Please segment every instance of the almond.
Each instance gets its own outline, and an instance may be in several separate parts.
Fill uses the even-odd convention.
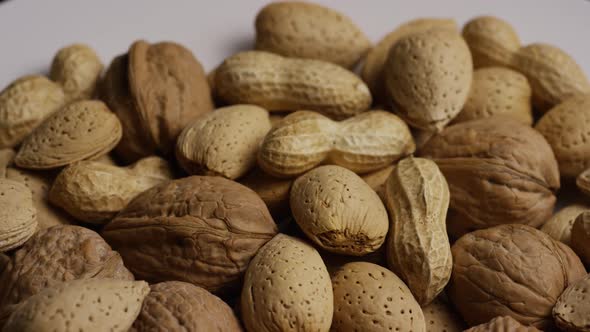
[[[461,110],[469,95],[473,72],[471,55],[466,43],[460,35],[451,31],[443,30],[432,30],[411,35],[401,39],[391,48],[384,70],[384,80],[387,93],[399,114],[412,126],[422,129],[439,131],[451,121]]]
[[[275,53],[289,57],[321,60],[331,62],[348,68],[353,67],[370,47],[371,43],[366,35],[354,24],[350,18],[332,9],[311,3],[288,1],[287,2],[273,3],[266,6],[258,13],[255,23],[256,31],[256,49]]]
[[[463,28],[462,34],[470,48],[475,68],[498,66],[510,66],[514,53],[518,51],[521,45],[519,37],[512,26],[507,22],[497,17],[489,16],[480,16],[469,21]]]
[[[50,75],[51,79],[60,84],[63,88],[68,100],[71,101],[91,98],[95,95],[97,83],[104,67],[99,57],[91,47],[83,44],[73,44],[60,49],[55,56],[52,62]]]
[[[36,210],[33,204],[31,191],[24,184],[4,178],[0,178],[0,251],[5,252],[20,246],[30,238],[36,230],[37,224],[37,219]]]
[[[553,316],[558,327],[564,331],[588,331],[590,324],[590,305],[588,301],[588,293],[590,293],[590,275],[587,275],[586,277],[569,286],[560,296],[556,304],[553,309]]]
[[[590,206],[579,204],[572,204],[564,207],[556,213],[541,227],[541,231],[546,233],[556,240],[563,242],[567,245],[571,245],[571,231],[576,218],[585,211],[590,211]]]

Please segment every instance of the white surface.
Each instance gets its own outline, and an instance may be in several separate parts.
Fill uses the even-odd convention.
[[[179,42],[192,49],[208,71],[225,58],[238,50],[251,48],[254,35],[253,21],[257,12],[268,1],[254,0],[170,0],[100,0],[96,1],[80,0],[10,0],[0,4],[0,88],[22,75],[47,72],[51,60],[56,50],[69,43],[84,42],[95,48],[106,64],[116,55],[125,52],[132,41],[141,37],[150,41],[171,40]],[[318,2],[336,9],[348,15],[375,41],[404,21],[424,16],[455,17],[461,24],[476,15],[489,14],[501,17],[512,23],[524,43],[542,41],[561,47],[573,56],[586,72],[590,74],[590,44],[587,39],[590,28],[590,0],[415,0],[411,1],[391,0],[323,0]]]

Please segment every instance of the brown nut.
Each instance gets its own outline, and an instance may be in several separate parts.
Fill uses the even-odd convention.
[[[370,47],[371,43],[367,36],[354,24],[350,18],[332,9],[317,4],[293,1],[287,1],[278,3],[273,3],[263,7],[256,17],[255,25],[256,29],[256,43],[254,47],[258,50],[272,52],[288,57],[314,59],[332,62],[347,68],[353,67]]]
[[[15,159],[15,164],[20,167],[30,169],[49,169],[58,168],[82,160],[95,158],[107,153],[114,148],[121,139],[122,131],[121,121],[111,112],[103,102],[86,100],[72,103],[54,114],[41,124],[22,144]]]
[[[496,115],[504,115],[513,117],[516,120],[528,125],[532,125],[533,121],[531,98],[532,90],[525,76],[517,72],[507,68],[497,67],[489,67],[476,70],[474,73],[470,94],[462,110],[454,120],[455,123],[484,118]]]
[[[98,56],[92,48],[83,44],[73,44],[60,49],[55,56],[52,62],[50,73],[50,78],[61,85],[67,97],[68,101],[72,101],[91,98],[95,95],[97,83],[104,67]]]
[[[521,323],[543,329],[552,325],[551,312],[559,296],[568,286],[586,275],[586,271],[579,259],[568,246],[551,238],[546,234],[527,225],[512,224],[498,226],[469,233],[457,241],[452,247],[454,263],[449,292],[449,296],[467,323],[471,326],[484,323],[495,317],[507,315],[511,316]]]
[[[327,269],[319,254],[313,247],[299,239],[282,234],[278,234],[260,249],[250,264],[245,276],[241,297],[241,308],[242,318],[247,331],[252,332],[264,331],[269,332],[296,331],[306,331],[329,332],[332,321],[334,302],[332,287]]]
[[[491,16],[480,16],[469,21],[464,27],[462,33],[463,36],[469,46],[473,58],[474,68],[497,66],[503,66],[508,67],[512,62],[512,58],[521,46],[519,37],[512,26],[507,22],[499,18]]]
[[[256,163],[256,157],[260,143],[271,128],[268,112],[264,109],[253,105],[235,105],[218,109],[211,113],[206,114],[198,118],[184,129],[179,136],[176,147],[176,157],[182,167],[187,173],[199,175],[214,175],[223,176],[230,179],[236,179],[246,174]]]
[[[139,278],[154,282],[174,280],[190,282],[213,292],[226,292],[238,284],[249,263],[260,247],[273,237],[277,232],[277,228],[264,203],[253,191],[235,182],[219,177],[193,176],[177,180],[170,181],[143,192],[127,205],[103,230],[103,236],[114,248],[120,252],[127,266]]]
[[[344,168],[337,166],[322,166],[312,170],[295,180],[290,195],[290,204],[293,216],[301,229],[312,241],[328,251],[357,256],[361,256],[375,251],[384,243],[389,225],[387,212],[378,195],[356,174]]]
[[[579,191],[586,195],[586,196],[590,196],[590,167],[579,174],[576,179],[576,185]]]
[[[35,331],[39,332],[62,331],[100,331],[123,332],[128,331],[140,311],[142,302],[150,290],[148,284],[143,281],[129,281],[106,279],[93,279],[91,280],[76,280],[64,283],[51,288],[47,288],[23,302],[10,317],[3,331]]]
[[[587,129],[590,124],[590,94],[586,94],[570,98],[551,109],[536,123],[535,129],[541,133],[547,140],[551,146],[557,159],[561,176],[566,178],[573,179],[585,170],[590,167],[590,135],[588,135]]]
[[[433,131],[440,131],[454,118],[458,115],[467,99],[472,81],[473,68],[471,56],[468,46],[460,35],[455,32],[444,30],[430,30],[425,32],[410,35],[401,39],[391,48],[383,72],[386,92],[397,113],[412,126],[421,129]]]
[[[60,109],[66,102],[66,97],[61,87],[57,84],[42,76],[25,76],[13,82],[0,93],[0,148],[15,147],[50,115]]]
[[[295,181],[292,179],[285,179],[277,178],[267,174],[257,167],[253,171],[240,180],[242,184],[256,192],[265,203],[273,217],[278,218],[286,216],[290,214],[289,199],[292,183]]]
[[[384,194],[385,184],[390,175],[396,166],[391,165],[376,171],[368,173],[362,174],[361,177],[379,196],[383,202],[384,198]]]
[[[465,330],[465,332],[540,332],[538,329],[532,326],[526,326],[522,324],[510,316],[504,316],[500,317],[497,317],[493,319],[486,323],[475,326],[469,329]]]
[[[500,224],[518,223],[538,227],[551,217],[556,199],[554,192],[560,187],[560,183],[557,163],[549,145],[542,135],[530,127],[504,117],[493,117],[488,119],[470,121],[451,126],[432,138],[420,151],[421,156],[433,159],[437,164],[447,180],[451,195],[449,214],[447,218],[447,227],[450,235],[458,237],[470,231]]]
[[[109,245],[94,231],[77,226],[64,225],[53,227],[39,231],[21,248],[10,257],[10,261],[0,276],[0,283],[4,286],[0,287],[0,311],[4,314],[13,310],[15,305],[46,288],[51,288],[63,282],[79,279],[98,278],[108,278],[124,280],[133,280],[133,276],[124,266],[120,255],[111,249]]]
[[[28,240],[34,233],[37,227],[37,219],[36,210],[34,206],[30,189],[23,184],[19,182],[4,178],[0,178],[0,252],[5,252],[20,246]]]
[[[462,332],[465,328],[465,324],[452,307],[446,300],[442,300],[440,296],[428,305],[422,308],[426,325],[426,332]]]
[[[582,260],[586,264],[590,265],[590,212],[582,212],[576,219],[572,228],[571,243],[571,247]]]
[[[541,230],[549,235],[554,239],[562,242],[567,245],[571,245],[571,231],[576,218],[585,211],[590,211],[590,206],[579,204],[572,204],[564,207],[552,216],[541,228]]]
[[[452,257],[450,244],[446,229],[446,220],[449,203],[449,188],[443,175],[434,162],[430,160],[411,156],[399,162],[385,184],[384,202],[389,212],[391,223],[387,246],[388,267],[393,271],[405,282],[420,305],[427,305],[442,292],[450,278],[452,267]]]
[[[334,316],[331,331],[337,332],[356,331],[403,331],[425,331],[425,326],[423,312],[406,285],[392,272],[378,265],[366,262],[355,262],[346,264],[335,273],[332,278],[334,293]]]
[[[128,163],[156,153],[167,155],[173,152],[176,139],[184,127],[199,116],[214,110],[206,77],[201,65],[189,50],[178,44],[169,42],[150,44],[144,41],[137,41],[131,45],[128,55],[115,58],[105,76],[102,89],[103,98],[120,118],[124,126],[123,139],[115,152]]]
[[[558,327],[564,331],[581,331],[585,332],[590,331],[590,304],[588,301],[588,293],[590,293],[590,275],[589,275],[572,284],[562,293],[553,309],[553,316]]]
[[[129,332],[154,331],[218,331],[237,332],[242,331],[239,321],[230,307],[220,299],[204,289],[188,283],[176,281],[172,281],[150,285],[151,291],[144,300],[139,314]]]
[[[6,175],[8,167],[12,165],[15,157],[16,153],[13,149],[9,148],[5,148],[7,149],[0,149],[0,178],[2,178],[6,177]]]
[[[103,224],[109,221],[131,201],[137,195],[150,188],[173,178],[170,166],[165,160],[158,157],[147,157],[128,167],[118,167],[94,161],[84,161],[73,164],[64,169],[56,178],[49,193],[49,199],[51,203],[62,208],[78,220],[92,223]]]

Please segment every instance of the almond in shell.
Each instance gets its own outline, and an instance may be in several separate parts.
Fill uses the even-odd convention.
[[[473,59],[474,67],[478,68],[494,66],[510,66],[513,56],[519,49],[521,45],[519,37],[513,27],[507,22],[498,17],[488,16],[480,16],[469,21],[463,28],[462,34],[469,46]]]

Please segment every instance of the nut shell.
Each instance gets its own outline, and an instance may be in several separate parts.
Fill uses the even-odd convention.
[[[576,185],[579,191],[587,196],[590,196],[590,168],[589,168],[579,174],[576,179]]]
[[[62,86],[67,97],[68,101],[72,101],[91,98],[95,95],[97,83],[104,67],[100,59],[93,49],[87,45],[81,44],[73,44],[60,49],[55,56],[52,62],[50,73],[50,78]]]
[[[264,203],[255,193],[246,187],[221,177],[193,176],[167,182],[145,191],[128,204],[103,230],[103,236],[114,248],[120,252],[127,266],[137,277],[153,283],[172,280],[189,282],[213,292],[226,292],[238,284],[250,261],[261,247],[277,233],[277,228]]]
[[[590,331],[590,305],[588,301],[588,294],[590,291],[590,275],[587,276],[572,284],[562,293],[553,309],[553,316],[558,327],[564,331],[578,331],[583,332]]]
[[[256,192],[265,203],[273,217],[277,218],[290,215],[289,200],[293,179],[283,179],[274,177],[265,173],[260,168],[256,168],[239,181],[242,184]]]
[[[422,308],[425,320],[427,332],[459,332],[465,330],[465,325],[461,318],[457,314],[450,304],[438,297],[428,305]]]
[[[572,204],[564,207],[552,216],[541,228],[541,230],[549,235],[554,239],[562,242],[567,245],[571,245],[571,231],[576,218],[585,211],[590,211],[590,206],[579,204]]]
[[[512,58],[521,46],[519,37],[513,27],[507,22],[499,18],[491,16],[481,16],[470,20],[463,28],[462,34],[469,46],[473,59],[474,67],[478,68],[496,66],[503,66],[508,67],[512,62]]]
[[[0,178],[0,251],[5,252],[20,246],[28,240],[34,233],[37,227],[37,219],[36,210],[34,206],[30,189],[22,183],[8,179]]]
[[[571,245],[572,248],[585,264],[590,264],[590,212],[582,212],[576,219],[572,228]]]
[[[510,316],[503,316],[501,317],[497,317],[493,319],[487,323],[481,324],[466,330],[466,331],[471,332],[538,332],[539,330],[532,326],[527,326],[523,325],[519,322]]]

